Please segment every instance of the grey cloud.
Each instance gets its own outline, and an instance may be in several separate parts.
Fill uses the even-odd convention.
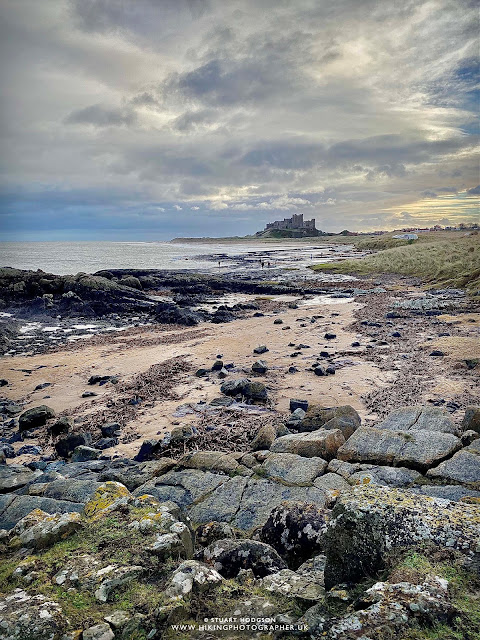
[[[111,108],[105,107],[99,104],[95,104],[72,112],[67,117],[65,121],[68,124],[90,124],[99,127],[117,126],[126,125],[132,125],[136,120],[136,115],[131,109]]]
[[[437,198],[438,196],[439,195],[435,192],[430,190],[426,190],[421,193],[422,197],[429,198]]]
[[[470,195],[479,195],[480,193],[480,185],[477,186],[469,189],[468,188],[467,193]]]

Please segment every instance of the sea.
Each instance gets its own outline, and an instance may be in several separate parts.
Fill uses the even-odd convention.
[[[97,242],[0,242],[0,267],[10,267],[29,270],[41,270],[59,275],[75,274],[80,272],[93,273],[100,270],[117,269],[151,269],[192,270],[202,272],[229,272],[255,270],[266,268],[304,270],[311,264],[333,260],[348,255],[354,248],[349,245],[327,244],[323,245],[303,243],[298,245],[277,243],[247,242],[178,243],[160,242],[111,242],[107,241]]]

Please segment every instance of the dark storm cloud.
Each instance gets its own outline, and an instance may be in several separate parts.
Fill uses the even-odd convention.
[[[210,215],[219,234],[239,221],[238,233],[255,231],[260,223],[291,211],[302,211],[329,229],[399,223],[410,202],[421,202],[437,193],[436,203],[457,193],[473,206],[478,175],[474,144],[477,13],[470,0],[407,0],[401,3],[390,0],[340,0],[331,3],[308,0],[69,0],[21,0],[4,4],[1,36],[5,123],[2,136],[3,158],[2,181],[8,195],[0,210],[13,224],[46,225],[51,215],[52,225],[67,224],[71,229],[88,223],[93,228],[140,226],[147,217],[155,229],[170,229],[200,212],[206,230]]]

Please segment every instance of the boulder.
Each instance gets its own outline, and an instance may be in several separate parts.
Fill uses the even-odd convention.
[[[85,462],[90,460],[94,460],[98,459],[101,454],[101,449],[97,449],[83,445],[75,447],[71,458],[73,462]]]
[[[278,572],[279,570],[287,568],[284,561],[273,548],[264,543],[248,539],[241,540],[223,539],[215,542],[205,548],[200,554],[204,562],[214,568],[221,575],[225,578],[234,578],[241,569],[251,569],[256,577],[263,577],[269,574]]]
[[[422,476],[419,472],[402,467],[377,466],[373,465],[360,465],[362,469],[352,474],[348,480],[351,485],[362,484],[366,484],[370,483],[395,487],[408,487],[421,480]]]
[[[455,453],[453,457],[441,463],[436,467],[429,470],[426,475],[430,478],[440,479],[444,481],[456,482],[473,485],[480,489],[480,447],[475,447],[474,443],[471,445]]]
[[[138,462],[143,462],[151,459],[156,454],[160,447],[161,442],[157,439],[151,439],[147,440],[144,440],[137,455],[135,456],[134,460]]]
[[[81,503],[64,500],[56,500],[51,498],[36,496],[22,495],[16,496],[8,496],[9,502],[3,505],[0,516],[0,529],[10,529],[22,518],[30,513],[33,509],[40,509],[51,514],[59,513],[82,512],[84,505]]]
[[[337,458],[345,461],[370,463],[382,465],[403,466],[424,471],[450,456],[461,447],[461,441],[455,436],[448,433],[424,430],[398,431],[383,428],[363,427],[356,430],[354,434],[337,450]]]
[[[100,430],[101,428],[102,437],[107,438],[116,438],[120,435],[121,431],[121,425],[115,422],[105,423],[105,424],[101,425]]]
[[[272,424],[265,424],[260,427],[250,445],[251,451],[257,451],[266,450],[270,448],[277,436],[277,431],[276,427]]]
[[[235,531],[228,523],[224,522],[213,521],[200,525],[196,530],[196,542],[203,546],[207,546],[217,540],[228,538],[235,538]]]
[[[32,482],[43,473],[39,470],[32,470],[25,465],[0,465],[0,493],[11,492]]]
[[[170,579],[165,591],[167,597],[172,598],[180,598],[185,596],[192,592],[197,593],[203,593],[223,580],[223,577],[214,569],[202,563],[195,560],[186,560],[176,569]]]
[[[73,427],[73,420],[65,416],[61,416],[49,429],[51,435],[54,437],[58,437],[60,435],[68,433]]]
[[[134,491],[135,489],[151,480],[164,474],[171,470],[177,464],[173,459],[167,457],[156,460],[148,461],[138,464],[134,464],[121,468],[109,467],[100,473],[98,478],[99,482],[114,481],[119,482],[127,487],[128,491]]]
[[[44,426],[49,419],[55,417],[55,411],[46,405],[42,405],[29,409],[20,415],[19,420],[19,429],[21,432],[39,427]]]
[[[336,407],[322,407],[317,405],[313,405],[308,408],[305,417],[299,430],[304,431],[314,431],[321,428],[332,429],[340,428],[335,425],[342,425],[342,431],[349,434],[344,436],[346,438],[361,425],[360,416],[354,408],[348,405]],[[347,431],[343,425],[350,425]]]
[[[97,576],[101,573],[103,579],[94,593],[96,600],[102,603],[108,602],[111,598],[113,592],[119,587],[138,578],[144,571],[143,567],[139,566],[117,567],[113,565],[109,565],[108,567],[97,572]]]
[[[478,553],[478,541],[480,533],[480,510],[478,506],[451,502],[414,494],[410,492],[378,486],[362,485],[339,495],[324,539],[326,556],[325,579],[326,588],[345,582],[357,582],[367,575],[372,576],[383,567],[388,556],[396,550],[414,547],[428,542],[436,546],[455,549],[471,557]]]
[[[91,442],[91,435],[88,433],[73,433],[75,434],[70,434],[63,438],[57,441],[55,445],[55,449],[58,455],[63,458],[68,458],[74,451],[77,447],[84,446],[88,446]]]
[[[18,536],[18,542],[23,547],[29,547],[35,549],[42,549],[48,547],[80,530],[83,526],[80,513],[75,512],[51,515],[38,509],[36,509],[19,521],[11,531],[11,535]]]
[[[384,421],[376,425],[376,429],[387,429],[393,431],[412,431],[425,430],[431,432],[437,432],[453,434],[457,434],[457,428],[451,417],[440,409],[436,407],[411,406],[397,409],[391,412]]]
[[[189,506],[193,503],[199,503],[208,496],[211,497],[217,488],[229,480],[227,476],[196,469],[187,469],[180,471],[170,471],[165,474],[155,478],[140,486],[134,492],[134,496],[141,496],[145,494],[152,495],[161,502],[171,501],[183,508]],[[225,518],[208,517],[204,522],[215,519],[223,520]]]
[[[258,360],[253,363],[253,364],[251,368],[252,372],[258,374],[264,374],[268,371],[268,367],[267,363],[263,360]]]
[[[54,638],[60,638],[67,628],[68,624],[61,607],[58,603],[40,594],[31,595],[18,588],[0,600],[0,640],[50,640]]]
[[[263,464],[263,470],[268,478],[279,479],[287,484],[307,486],[312,484],[315,478],[324,472],[328,463],[321,458],[317,457],[306,458],[298,455],[286,453],[271,453],[267,458]]]
[[[178,464],[178,468],[198,469],[215,472],[219,472],[227,474],[232,474],[236,472],[240,466],[236,459],[230,454],[219,451],[196,451],[191,453],[186,454],[179,459]]]
[[[313,503],[286,501],[274,508],[267,521],[263,526],[260,532],[260,539],[274,548],[286,561],[291,566],[297,567],[305,561],[324,549],[324,538],[329,517],[329,511]]]
[[[276,439],[271,447],[271,451],[277,453],[290,453],[305,457],[319,457],[328,460],[334,458],[339,448],[345,443],[345,438],[339,429],[326,430],[322,428],[311,432],[287,435]]]
[[[302,603],[309,604],[313,602],[321,600],[324,596],[325,590],[322,585],[307,577],[298,574],[288,569],[283,569],[277,573],[271,574],[262,579],[262,586],[266,591],[279,594],[288,598],[294,598]]]
[[[253,382],[246,378],[241,378],[243,379],[230,380],[223,383],[220,388],[220,391],[227,396],[242,396],[250,400],[264,402],[267,400],[268,396],[266,388],[264,384],[253,380]]]
[[[260,355],[269,351],[269,350],[264,344],[253,349],[253,353]]]
[[[465,414],[462,423],[462,429],[465,431],[472,430],[480,434],[480,407],[476,406],[468,406],[465,411]]]
[[[290,409],[291,414],[292,413],[297,409],[299,408],[306,412],[308,410],[309,404],[308,400],[296,399],[290,399],[289,407]]]

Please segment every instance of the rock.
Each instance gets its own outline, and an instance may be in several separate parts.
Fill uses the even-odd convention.
[[[275,550],[267,544],[252,540],[240,540],[225,539],[214,542],[204,549],[201,555],[205,563],[212,566],[221,575],[225,578],[234,578],[241,569],[251,569],[256,577],[263,577],[269,574],[278,572],[279,570],[287,568],[285,563]]]
[[[100,426],[103,438],[114,438],[118,437],[121,433],[121,424],[114,422],[106,423]]]
[[[55,417],[55,411],[46,405],[42,405],[29,409],[20,415],[19,420],[19,430],[21,432],[39,427],[44,426],[49,419]]]
[[[116,377],[115,376],[109,375],[92,375],[88,380],[88,384],[91,385],[99,384],[101,385],[106,383],[107,382],[113,380],[111,379]]]
[[[73,433],[75,434],[70,434],[63,438],[57,441],[55,445],[55,449],[58,455],[63,458],[68,458],[74,451],[78,447],[84,446],[88,446],[91,442],[91,435],[88,433]]]
[[[144,440],[137,455],[133,459],[138,462],[142,462],[150,460],[160,448],[160,441],[156,439],[152,439],[148,440]]]
[[[139,566],[117,567],[111,565],[106,568],[110,571],[101,570],[102,574],[107,576],[100,584],[94,593],[95,599],[100,602],[104,603],[110,600],[113,591],[119,587],[138,578],[144,571],[143,567]],[[97,576],[101,573],[97,572]]]
[[[446,354],[440,350],[433,350],[429,355],[433,357],[442,357]]]
[[[250,445],[252,451],[256,451],[269,449],[275,440],[277,435],[277,431],[276,427],[272,423],[261,426]]]
[[[111,448],[117,445],[118,445],[118,439],[116,438],[101,438],[100,440],[96,441],[94,446],[94,450],[98,450],[103,451],[103,450]]]
[[[305,457],[319,457],[328,460],[334,458],[339,448],[346,442],[342,432],[338,429],[327,430],[319,429],[311,432],[287,435],[276,439],[271,447],[271,451],[277,453],[290,453],[299,455]]]
[[[261,354],[260,355],[269,351],[269,350],[264,344],[253,349],[253,353],[257,354]]]
[[[328,492],[329,491],[338,491],[351,489],[349,483],[341,476],[334,473],[326,473],[326,474],[316,478],[314,482],[314,486],[321,490]]]
[[[18,588],[0,600],[0,640],[48,640],[60,638],[62,633],[66,630],[68,623],[59,604],[42,595],[30,595]]]
[[[228,538],[235,538],[235,531],[228,523],[224,522],[212,521],[208,523],[200,525],[196,530],[196,543],[206,546],[217,540]]]
[[[10,382],[6,379],[0,379],[0,387],[3,387],[8,385],[9,383]]]
[[[462,449],[453,455],[450,459],[446,460],[436,467],[428,470],[426,475],[430,478],[438,478],[445,481],[450,481],[476,485],[480,490],[480,450],[471,445]]]
[[[437,623],[448,623],[454,617],[456,610],[451,601],[448,592],[448,581],[437,576],[427,575],[422,584],[411,584],[407,582],[394,583],[378,582],[368,589],[362,598],[364,602],[363,608],[350,613],[339,619],[335,620],[328,630],[328,638],[332,640],[348,640],[355,637],[368,638],[401,638],[408,627],[415,627],[428,625],[428,628],[437,628]],[[373,603],[365,608],[369,602]],[[316,628],[317,634],[320,629]]]
[[[480,407],[476,406],[468,406],[465,411],[465,415],[462,422],[462,429],[466,431],[467,430],[472,430],[480,434]]]
[[[236,396],[240,395],[248,399],[255,401],[265,402],[268,397],[266,388],[264,384],[256,381],[252,382],[247,379],[238,379],[236,380],[231,380],[224,382],[221,386],[220,391],[227,396]]]
[[[186,507],[190,505],[194,502],[199,502],[214,491],[228,480],[227,476],[195,469],[186,469],[182,471],[171,471],[157,478],[151,480],[137,488],[134,492],[135,497],[147,494],[153,495],[159,502],[171,501],[177,504],[181,507]],[[203,522],[215,519],[223,520],[223,518],[209,517]]]
[[[212,493],[196,504],[191,507],[189,514],[193,522],[204,523],[214,521],[221,521],[230,522],[238,513],[241,503],[248,481],[247,477],[236,476],[223,483],[215,489]]]
[[[2,465],[0,468],[0,493],[4,493],[13,491],[32,482],[42,474],[42,472],[38,470],[32,470],[22,465]]]
[[[67,500],[58,500],[46,497],[25,495],[11,496],[0,496],[0,528],[7,529],[11,529],[22,518],[30,513],[33,509],[40,509],[51,514],[60,513],[79,512],[83,510],[84,504]],[[2,503],[2,498],[8,498],[8,502]]]
[[[325,367],[318,365],[316,365],[314,369],[314,371],[315,375],[320,376],[320,377],[328,375]]]
[[[260,539],[271,546],[286,560],[288,564],[297,567],[312,556],[317,554],[324,549],[324,538],[329,517],[329,511],[312,503],[285,501],[273,509],[267,521],[263,526],[260,532]]]
[[[16,455],[14,448],[9,444],[5,443],[1,443],[0,446],[0,452],[4,459],[5,460],[8,458],[14,458]]]
[[[325,585],[327,589],[344,582],[357,582],[366,575],[373,575],[382,568],[389,554],[398,549],[413,547],[428,542],[441,548],[446,547],[456,549],[467,555],[478,553],[478,540],[480,532],[479,510],[476,506],[439,500],[395,489],[377,486],[365,485],[354,488],[349,492],[342,492],[338,498],[324,539],[327,559],[325,571]]]
[[[240,465],[233,456],[224,452],[216,451],[197,451],[186,454],[179,459],[178,464],[179,468],[200,469],[208,471],[225,473],[227,474],[236,472]]]
[[[195,560],[185,560],[174,572],[165,591],[167,597],[172,598],[180,598],[185,596],[192,592],[197,593],[203,593],[223,580],[223,577],[214,569],[202,563]]]
[[[18,536],[18,540],[22,547],[28,547],[36,549],[42,549],[48,547],[80,530],[83,526],[80,513],[75,512],[51,515],[38,509],[26,516],[15,525],[11,532],[13,536]],[[32,520],[32,515],[34,515],[34,522],[29,526],[25,521]]]
[[[59,435],[68,433],[73,427],[73,420],[65,416],[61,416],[49,429],[51,435],[54,437],[58,437]]]
[[[224,364],[222,360],[216,360],[212,366],[211,369],[211,371],[219,371],[224,368]]]
[[[309,404],[308,400],[296,399],[290,399],[289,406],[291,414],[292,413],[297,409],[299,408],[306,412],[307,412]]]
[[[286,423],[287,427],[297,428],[305,417],[306,414],[304,410],[300,408],[297,408],[289,417]]]
[[[424,471],[437,464],[457,451],[461,445],[460,440],[452,434],[426,430],[410,431],[392,431],[388,429],[379,429],[371,427],[363,427],[356,430],[352,436],[337,450],[337,458],[346,461],[368,462],[383,465],[403,466]]]
[[[82,640],[112,640],[116,637],[109,624],[105,623],[100,623],[84,630],[82,636]]]
[[[196,371],[195,376],[198,377],[203,377],[209,374],[209,370],[205,368],[200,368]]]
[[[139,279],[133,276],[126,276],[121,279],[119,284],[136,289],[141,290],[142,290],[142,285]]]
[[[413,492],[424,495],[451,501],[456,502],[469,502],[469,498],[480,499],[480,492],[460,485],[421,485],[412,487],[409,489]]]
[[[266,362],[263,360],[259,360],[255,361],[251,368],[253,373],[260,374],[264,374],[268,371],[268,367]]]
[[[133,491],[138,487],[159,476],[166,473],[174,467],[177,463],[172,459],[167,457],[152,461],[147,461],[143,463],[131,465],[117,469],[112,466],[101,472],[98,479],[102,483],[110,480],[118,482],[126,486],[129,491]]]
[[[271,453],[267,458],[263,464],[263,469],[267,477],[274,479],[279,479],[288,484],[301,485],[306,486],[312,484],[315,478],[323,473],[326,468],[328,463],[321,458],[317,457],[306,458],[298,455],[286,453]]]
[[[92,391],[86,391],[82,393],[81,397],[84,398],[94,397],[98,395],[98,394]]]
[[[280,594],[289,598],[294,598],[303,603],[307,603],[311,604],[312,601],[318,601],[324,597],[325,591],[323,586],[308,578],[300,575],[288,569],[284,569],[277,573],[268,575],[262,579],[262,587],[270,592]]]
[[[307,409],[305,418],[302,422],[300,431],[314,431],[320,428],[332,429],[339,428],[334,425],[336,424],[340,425],[342,432],[351,434],[360,426],[361,422],[360,416],[354,408],[348,405],[336,407],[322,407],[317,405],[313,405]],[[336,419],[338,422],[331,422]],[[351,425],[348,430],[347,425]],[[345,438],[350,437],[345,435]]]
[[[330,332],[326,332],[324,336],[325,339],[330,340],[335,339],[337,337],[335,333]]]
[[[72,462],[85,462],[91,460],[97,460],[101,453],[101,449],[95,449],[88,446],[80,445],[75,448],[72,457]]]
[[[218,377],[221,379],[227,378],[229,374],[227,369],[224,366],[218,373]]]
[[[127,504],[131,498],[131,494],[125,486],[117,482],[109,481],[102,484],[95,492],[93,496],[85,505],[84,512],[86,517],[90,520],[96,520],[108,513],[115,510],[120,506]]]
[[[170,434],[170,438],[169,442],[172,443],[180,442],[184,442],[192,438],[194,434],[193,429],[191,425],[180,425],[173,428]]]
[[[396,431],[426,430],[431,432],[436,431],[444,433],[456,434],[457,430],[456,426],[451,417],[440,409],[435,407],[410,406],[412,407],[405,407],[392,411],[384,421],[376,425],[376,429],[386,429]]]
[[[362,469],[350,475],[348,482],[353,485],[360,484],[366,484],[370,483],[395,487],[408,487],[421,480],[423,476],[418,472],[402,467],[375,466],[371,465],[360,465]]]
[[[120,610],[116,610],[109,615],[104,618],[107,623],[114,629],[120,629],[124,627],[131,619],[131,615],[125,611]]]
[[[25,455],[35,455],[37,456],[42,454],[44,450],[40,447],[32,445],[25,445],[19,449],[17,453],[18,456]]]

